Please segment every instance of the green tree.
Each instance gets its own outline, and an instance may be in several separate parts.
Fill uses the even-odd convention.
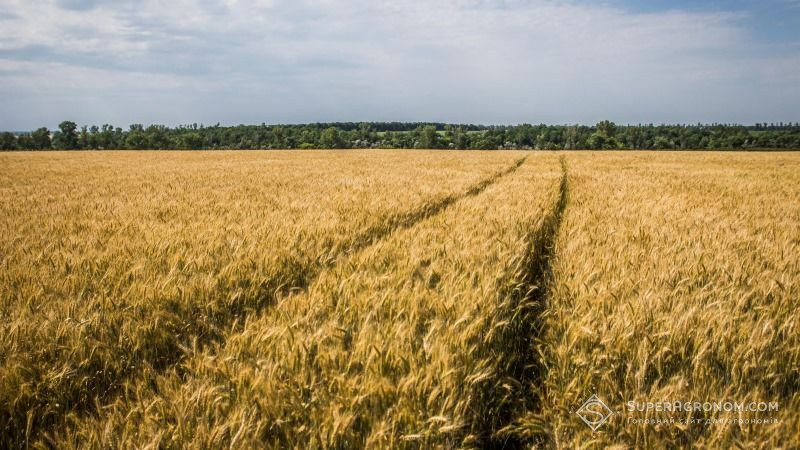
[[[59,124],[59,131],[54,136],[54,141],[53,143],[54,147],[61,149],[66,149],[70,150],[79,148],[79,143],[76,123],[71,121],[64,121]]]
[[[607,120],[599,122],[596,126],[596,130],[589,138],[587,143],[590,148],[595,149],[615,149],[620,148],[620,144],[616,138],[617,128],[615,124]]]
[[[31,144],[32,148],[40,150],[49,149],[52,147],[50,132],[46,127],[40,127],[32,132],[30,136]]]
[[[17,148],[17,138],[15,134],[8,132],[2,132],[0,135],[0,150],[13,150]]]
[[[372,128],[369,123],[362,122],[358,124],[358,139],[364,141],[371,142],[373,137],[374,137]]]
[[[272,128],[273,140],[273,146],[276,148],[287,148],[286,141],[286,137],[284,127],[277,126]]]
[[[89,136],[88,127],[84,125],[81,129],[79,136],[79,146],[80,148],[85,149],[89,148]]]
[[[518,148],[529,147],[534,147],[534,134],[535,132],[532,125],[528,124],[523,124],[516,127],[513,139],[514,139],[514,142]]]
[[[601,133],[608,138],[613,139],[616,137],[617,127],[615,123],[607,120],[603,120],[596,125],[597,132]]]
[[[343,148],[343,142],[339,133],[339,129],[335,127],[328,127],[321,133],[320,140],[320,145],[324,148]]]
[[[94,125],[89,128],[88,143],[88,148],[94,149],[98,149],[100,145],[99,142],[99,127]]]
[[[125,147],[129,149],[147,149],[149,146],[149,144],[146,133],[144,132],[144,128],[142,124],[134,124],[130,126],[130,129],[125,140]]]
[[[154,149],[168,149],[170,146],[167,134],[168,128],[162,125],[149,125],[144,131],[147,137],[149,148]]]
[[[114,127],[109,124],[104,124],[101,128],[99,133],[98,140],[98,148],[105,149],[109,149],[119,147],[115,142]]]
[[[568,127],[565,132],[565,141],[564,148],[568,150],[577,149],[579,146],[579,138],[578,127],[573,125]]]
[[[203,145],[203,141],[202,137],[199,133],[195,132],[191,132],[185,133],[181,136],[181,142],[180,146],[185,149],[190,149],[194,150],[201,149]]]
[[[664,136],[660,135],[655,138],[653,145],[654,149],[674,149],[674,143],[669,139]]]
[[[467,133],[465,132],[463,128],[459,126],[454,132],[453,141],[454,144],[457,149],[467,149],[469,146],[469,141]]]
[[[438,133],[436,127],[432,125],[428,125],[423,127],[421,131],[420,144],[422,148],[431,148],[429,149],[439,148],[439,138]]]

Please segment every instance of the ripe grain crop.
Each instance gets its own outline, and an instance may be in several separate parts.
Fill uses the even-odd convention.
[[[545,375],[530,385],[530,395],[544,398],[539,408],[523,415],[506,428],[507,433],[554,448],[796,448],[800,443],[800,234],[800,157],[796,154],[627,153],[623,154],[570,153],[570,199],[556,244],[553,276],[543,318],[545,325],[535,353],[544,355]],[[727,411],[629,411],[627,402],[739,402],[778,402],[779,411],[751,412]],[[594,393],[612,409],[612,417],[595,432],[580,420],[575,410]],[[634,420],[657,421],[645,425]]]
[[[287,297],[214,348],[204,349],[185,361],[182,370],[162,375],[155,385],[141,385],[105,410],[101,417],[76,424],[77,432],[60,441],[92,447],[271,448],[362,448],[475,447],[489,445],[504,416],[520,399],[522,383],[514,377],[514,368],[521,365],[528,317],[534,308],[524,300],[531,287],[524,284],[532,238],[558,202],[561,173],[556,156],[539,155],[477,196],[465,198],[439,213],[351,255],[345,255],[303,291]]]
[[[273,151],[265,152],[136,152],[0,154],[0,447],[69,448],[515,448],[530,446],[565,448],[792,448],[800,445],[800,175],[800,155],[791,153],[551,152]],[[628,411],[627,402],[778,403],[778,411]],[[596,432],[580,420],[576,409],[594,393],[613,410]]]
[[[199,349],[242,327],[247,318],[274,303],[278,295],[306,286],[322,268],[342,254],[357,250],[399,226],[406,226],[461,197],[466,191],[483,188],[500,173],[513,167],[521,154],[485,152],[468,158],[440,152],[192,152],[0,154],[0,405],[0,444],[11,447],[23,446],[51,434],[76,417],[90,413],[143,380],[149,380],[180,362],[187,352]]]

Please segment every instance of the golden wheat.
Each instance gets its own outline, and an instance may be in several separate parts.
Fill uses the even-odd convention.
[[[385,232],[511,165],[520,156],[510,153],[486,153],[467,159],[447,153],[353,152],[105,153],[1,154],[0,249],[2,253],[0,351],[0,429],[5,443],[14,446],[33,438],[40,429],[51,429],[72,414],[80,414],[129,387],[129,380],[148,379],[178,362],[187,347],[209,343],[241,324],[248,313],[273,303],[276,292],[302,286],[322,267],[339,254]]]
[[[508,316],[518,307],[510,294],[521,270],[528,230],[536,225],[555,198],[560,174],[556,159],[551,156],[533,163],[529,161],[513,174],[502,179],[479,196],[459,201],[446,211],[341,260],[320,275],[307,291],[286,297],[261,317],[248,322],[242,331],[228,336],[220,347],[196,353],[181,370],[161,377],[155,387],[142,386],[108,409],[100,420],[78,424],[78,432],[69,440],[100,447],[155,446],[248,448],[254,446],[321,448],[446,446],[480,444],[485,408],[508,393],[500,368],[508,362],[502,340],[510,323]]]
[[[545,354],[548,369],[543,380],[537,380],[530,395],[544,396],[542,408],[519,419],[510,429],[558,448],[600,447],[639,448],[775,448],[800,446],[800,312],[800,158],[795,154],[712,154],[660,153],[606,154],[570,154],[570,200],[557,242],[550,296],[538,353]],[[630,412],[628,402],[779,402],[779,412]],[[615,412],[596,434],[579,419],[574,411],[594,392]],[[661,420],[655,424],[634,423],[628,419]],[[749,421],[743,424],[727,423],[734,418]],[[750,419],[776,422],[751,424]],[[725,424],[706,422],[721,419]]]
[[[137,152],[0,154],[0,446],[82,448],[469,448],[538,446],[563,448],[798,447],[800,441],[800,314],[800,157],[796,154],[609,152],[524,153],[520,152],[274,151],[266,152]],[[628,402],[778,402],[778,412],[627,411]],[[582,401],[595,392],[614,411],[596,433],[576,416]]]

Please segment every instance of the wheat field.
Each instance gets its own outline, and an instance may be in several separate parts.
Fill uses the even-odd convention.
[[[546,375],[530,386],[531,394],[543,398],[540,410],[520,416],[510,428],[556,448],[795,448],[800,445],[800,242],[800,158],[797,154],[675,153],[604,154],[570,153],[570,202],[557,238],[550,294],[544,318],[546,325],[536,349],[547,365]],[[659,412],[654,410],[632,413],[622,407],[596,434],[569,412],[594,392],[613,410],[629,401],[734,402],[778,402],[778,412]],[[778,424],[727,424],[730,419],[778,420]],[[627,419],[663,419],[674,416],[674,423],[632,424]],[[705,422],[723,419],[724,426]]]
[[[800,313],[796,312],[800,290],[800,155],[793,153],[330,151],[256,151],[252,152],[72,152],[0,154],[0,444],[10,448],[545,448],[797,447],[800,443]],[[626,411],[626,402],[693,401],[778,402],[778,412],[700,413],[703,423],[666,423],[632,424],[629,419],[655,419],[663,412]],[[614,411],[596,432],[581,421],[575,410],[594,392]],[[769,418],[769,424],[705,424],[705,419]]]

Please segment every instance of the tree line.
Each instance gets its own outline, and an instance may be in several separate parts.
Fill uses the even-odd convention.
[[[466,124],[383,122],[369,122],[320,123],[293,125],[268,125],[206,126],[194,124],[175,127],[133,124],[126,130],[110,125],[78,127],[75,122],[64,120],[54,132],[44,127],[25,133],[0,132],[0,150],[192,149],[209,149],[416,148],[467,149],[540,149],[544,150],[579,149],[800,149],[800,123],[759,123],[754,125],[720,124],[673,125],[619,125],[605,119],[593,126],[579,125],[533,125],[489,126]]]

